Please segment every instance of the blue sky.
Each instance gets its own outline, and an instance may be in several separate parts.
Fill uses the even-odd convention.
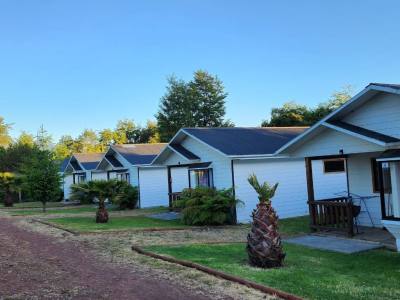
[[[129,118],[144,124],[146,120],[154,118],[161,96],[165,93],[166,77],[171,74],[189,80],[194,70],[204,69],[219,76],[224,83],[229,94],[227,101],[227,116],[239,126],[257,126],[269,113],[271,108],[290,100],[310,105],[325,101],[332,92],[347,84],[352,84],[357,92],[370,82],[382,82],[399,83],[400,21],[398,17],[400,1],[265,1],[195,1],[183,0],[179,1],[65,0],[0,0],[0,115],[13,125],[13,135],[18,135],[22,129],[35,133],[41,123],[56,139],[63,134],[77,135],[85,128],[100,129],[114,127],[118,119]]]

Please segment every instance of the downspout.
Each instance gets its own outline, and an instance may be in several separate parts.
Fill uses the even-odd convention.
[[[232,188],[233,195],[236,199],[235,184],[235,180],[234,165],[234,161],[232,158],[231,163],[231,170]],[[236,204],[234,208],[232,211],[233,218],[234,224],[237,224],[237,209]]]

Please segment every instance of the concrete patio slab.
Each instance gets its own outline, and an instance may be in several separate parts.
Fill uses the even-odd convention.
[[[180,219],[180,213],[176,212],[162,212],[164,213],[153,214],[148,216],[148,217],[156,219],[167,220],[173,220]]]
[[[384,246],[380,243],[354,239],[327,236],[311,235],[304,235],[306,236],[295,237],[284,240],[289,243],[305,246],[313,248],[332,251],[349,254],[381,248]]]

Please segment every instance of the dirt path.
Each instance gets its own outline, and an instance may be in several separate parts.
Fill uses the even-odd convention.
[[[128,267],[118,266],[98,260],[84,244],[75,241],[63,242],[52,237],[25,230],[15,225],[11,218],[0,217],[0,299],[6,298],[19,299],[165,299],[209,299],[204,296],[185,289],[172,282],[153,277],[140,271]]]

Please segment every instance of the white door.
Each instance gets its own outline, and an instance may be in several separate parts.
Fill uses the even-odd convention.
[[[168,187],[168,181],[167,168],[139,168],[139,178],[140,200],[140,204],[142,208],[146,207],[159,206],[169,206]]]
[[[181,192],[184,189],[189,187],[189,177],[188,168],[186,167],[173,167],[175,168],[171,168],[171,183],[172,191],[173,193],[177,192]]]

